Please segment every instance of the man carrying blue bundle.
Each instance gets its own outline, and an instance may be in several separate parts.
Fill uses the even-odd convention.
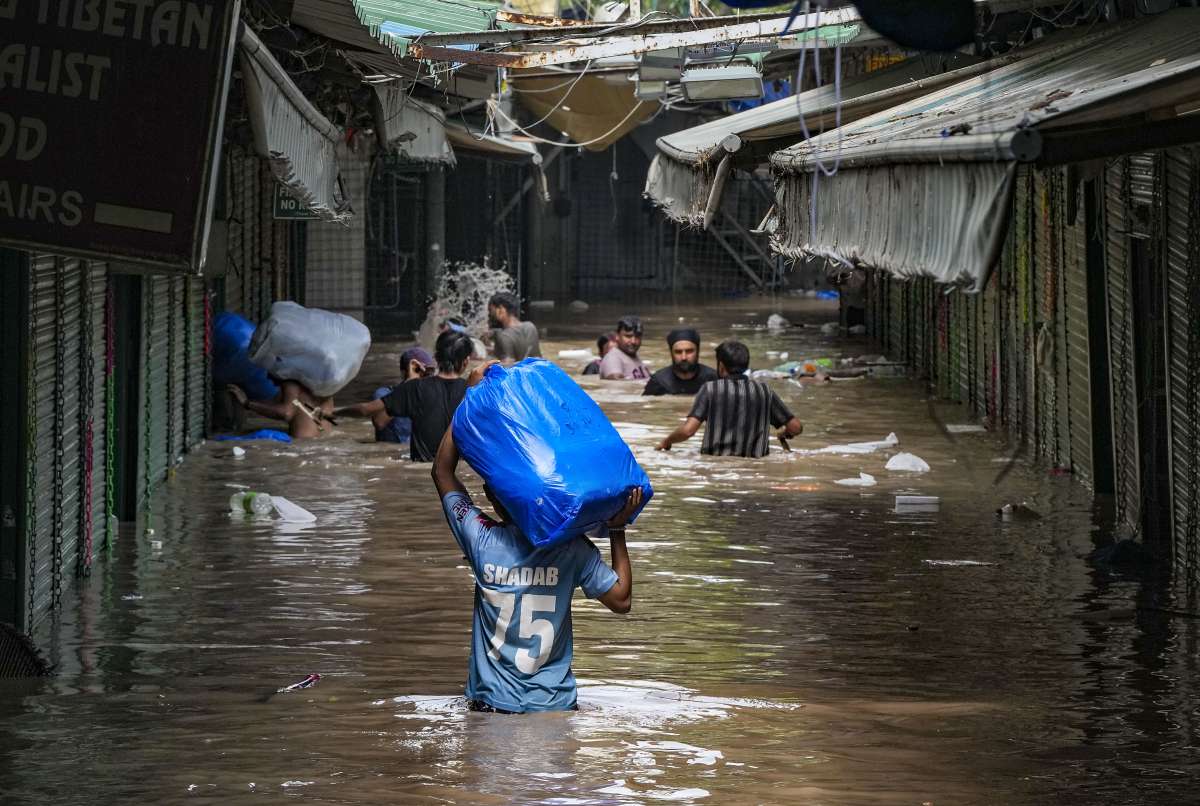
[[[623,509],[608,522],[613,566],[605,564],[596,546],[584,536],[537,548],[521,533],[486,484],[483,490],[500,521],[491,520],[476,506],[455,474],[460,457],[450,428],[439,446],[432,473],[452,533],[471,567],[476,581],[470,669],[466,693],[470,710],[501,713],[576,710],[576,683],[571,667],[573,651],[571,600],[576,586],[617,614],[630,612],[633,577],[625,540],[625,526],[641,506],[642,488],[633,488]],[[472,371],[468,384],[479,383],[487,366]]]

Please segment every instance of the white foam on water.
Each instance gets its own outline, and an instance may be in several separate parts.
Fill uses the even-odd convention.
[[[933,566],[948,566],[952,567],[969,566],[993,566],[997,564],[992,562],[969,560],[935,560],[925,559],[923,563]]]
[[[487,301],[494,293],[514,290],[514,278],[504,270],[491,267],[486,261],[482,264],[463,262],[444,264],[438,279],[438,285],[427,315],[418,332],[418,341],[431,351],[438,336],[438,327],[443,320],[453,316],[461,318],[466,324],[467,331],[477,338],[487,331]]]

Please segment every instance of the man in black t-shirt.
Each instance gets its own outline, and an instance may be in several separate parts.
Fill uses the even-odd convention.
[[[469,335],[450,330],[438,336],[435,348],[436,375],[408,380],[392,389],[391,393],[377,400],[336,409],[333,416],[371,416],[381,410],[394,417],[409,417],[413,423],[410,444],[410,455],[413,462],[432,462],[445,431],[450,425],[454,412],[463,399],[467,386],[466,381],[461,376],[472,354],[473,346]]]
[[[654,373],[648,381],[642,395],[654,396],[661,395],[695,395],[704,384],[718,378],[717,372],[709,366],[698,363],[700,340],[700,334],[693,328],[678,328],[670,331],[667,338],[672,364]]]
[[[670,450],[672,445],[687,440],[696,433],[702,423],[707,423],[700,453],[710,455],[727,455],[759,458],[768,455],[770,428],[779,428],[778,436],[783,441],[802,432],[803,426],[771,388],[765,383],[751,379],[745,373],[749,366],[749,352],[745,345],[733,340],[726,340],[716,350],[719,379],[706,383],[696,395],[692,409],[684,423],[659,443],[658,450]]]

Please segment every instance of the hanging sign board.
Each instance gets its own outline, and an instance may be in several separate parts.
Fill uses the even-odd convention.
[[[320,216],[313,212],[301,202],[289,194],[278,181],[274,184],[273,219],[298,220],[319,220]]]
[[[192,273],[202,271],[210,223],[239,0],[0,0],[0,243],[26,249],[134,262]]]

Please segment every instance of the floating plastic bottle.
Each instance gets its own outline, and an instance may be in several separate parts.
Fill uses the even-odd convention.
[[[230,499],[230,512],[258,515],[267,515],[273,511],[273,503],[270,495],[251,491],[240,491],[233,494]]]

